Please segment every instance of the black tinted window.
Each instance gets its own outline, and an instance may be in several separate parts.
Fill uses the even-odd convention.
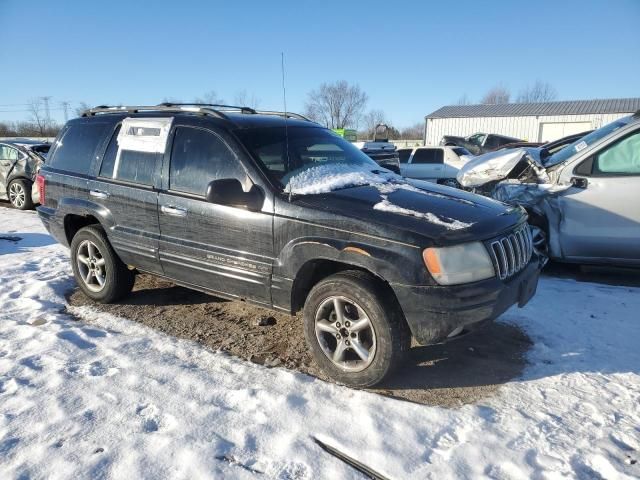
[[[108,146],[103,157],[102,164],[100,169],[99,176],[103,177],[107,177],[111,178],[113,175],[113,171],[117,155],[118,148],[117,139],[118,134],[120,130],[120,126],[118,126],[110,141]]]
[[[457,154],[459,156],[465,156],[463,155],[471,156],[471,154],[469,151],[462,147],[455,147],[457,148],[453,148],[453,152]]]
[[[92,123],[90,124],[78,124],[69,126],[60,139],[56,142],[55,150],[51,159],[48,163],[55,168],[75,173],[86,174],[88,173],[96,148],[102,139],[105,132],[109,125],[104,123]]]
[[[173,142],[170,166],[170,189],[204,196],[208,184],[214,179],[235,178],[244,183],[247,178],[238,160],[221,138],[210,132],[199,129],[184,127],[178,127]]]
[[[125,181],[146,185],[153,185],[153,178],[156,167],[156,163],[158,154],[154,153],[124,150],[121,150],[119,156],[116,160],[115,173],[115,178]]]
[[[443,151],[440,149],[419,149],[415,151],[413,158],[412,164],[438,164],[443,163]]]
[[[400,164],[401,163],[408,163],[412,150],[408,149],[402,149],[398,151]]]

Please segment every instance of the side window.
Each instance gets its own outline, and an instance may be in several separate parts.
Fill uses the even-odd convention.
[[[119,125],[116,129],[108,145],[103,158],[99,174],[100,177],[112,178],[118,151],[118,146],[117,139],[121,126]]]
[[[632,134],[618,141],[596,155],[593,168],[593,175],[640,175],[640,131]]]
[[[186,127],[177,127],[175,135],[171,154],[169,178],[169,189],[199,195],[205,195],[207,186],[212,180],[227,178],[236,178],[245,184],[247,176],[235,155],[219,136],[205,130]]]
[[[426,149],[417,149],[414,154],[412,162],[414,164],[442,164],[444,161],[443,151],[440,149]]]
[[[18,150],[12,147],[5,145],[0,145],[0,160],[16,160],[19,158],[19,154]]]
[[[410,149],[402,149],[398,151],[399,155],[399,163],[404,164],[408,163],[412,150]]]
[[[484,145],[487,148],[496,148],[503,144],[501,141],[500,137],[499,137],[492,135],[488,135],[487,139]]]
[[[146,185],[153,185],[153,179],[156,167],[158,154],[154,152],[145,152],[121,149],[118,154],[114,168],[115,173],[112,177],[121,180]]]
[[[64,133],[61,138],[56,141],[55,148],[53,155],[48,164],[52,167],[69,172],[83,174],[88,174],[89,169],[95,152],[98,145],[101,141],[109,124],[103,123],[72,124]]]

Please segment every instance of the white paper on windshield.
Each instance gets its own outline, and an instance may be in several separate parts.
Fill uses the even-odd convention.
[[[576,152],[580,152],[581,151],[587,147],[587,143],[585,141],[581,141],[574,147]]]

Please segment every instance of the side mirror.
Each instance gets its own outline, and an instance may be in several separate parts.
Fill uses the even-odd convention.
[[[220,179],[212,181],[208,184],[206,192],[206,200],[211,203],[246,208],[252,211],[258,211],[262,208],[264,201],[264,195],[261,189],[254,184],[248,192],[244,192],[241,182],[238,179]]]
[[[582,189],[586,189],[588,185],[588,181],[586,178],[578,177],[571,177],[570,182],[572,186],[578,188]]]

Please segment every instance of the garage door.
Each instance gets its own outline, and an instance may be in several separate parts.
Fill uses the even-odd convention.
[[[539,142],[547,142],[556,140],[569,135],[592,129],[592,122],[569,122],[565,123],[556,122],[552,123],[540,123],[540,135]]]

